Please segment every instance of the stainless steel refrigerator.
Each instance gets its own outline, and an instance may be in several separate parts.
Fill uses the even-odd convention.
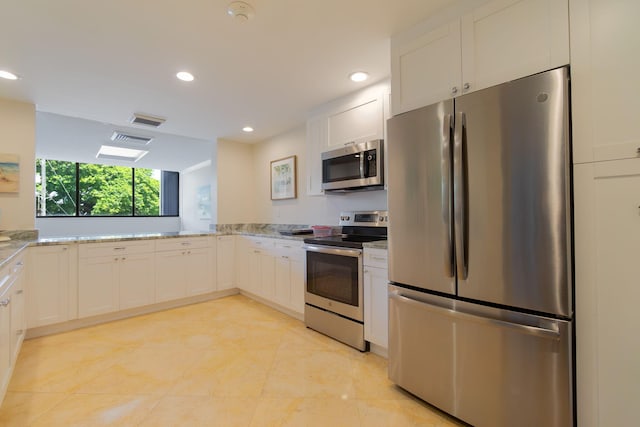
[[[393,117],[388,122],[389,300],[389,376],[395,383],[433,405],[474,426],[570,426],[574,424],[573,359],[572,223],[570,157],[569,70],[564,67],[485,89]]]

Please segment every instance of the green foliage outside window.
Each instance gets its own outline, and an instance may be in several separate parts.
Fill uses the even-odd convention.
[[[72,162],[36,159],[36,204],[38,216],[161,216],[160,191],[161,183],[159,170],[100,165],[96,164],[77,164]],[[76,164],[80,175],[76,179]],[[132,180],[135,174],[135,188]]]

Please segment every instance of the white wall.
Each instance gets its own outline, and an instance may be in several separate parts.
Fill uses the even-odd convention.
[[[19,193],[0,193],[0,229],[7,230],[34,230],[35,212],[35,107],[33,104],[14,101],[0,98],[0,154],[15,154],[19,155],[20,173]]]
[[[209,230],[209,226],[212,222],[214,206],[212,202],[212,180],[211,178],[214,174],[214,169],[210,160],[200,164],[182,171],[180,175],[180,190],[181,200],[180,204],[181,226],[182,230],[196,231],[203,230]],[[202,214],[199,204],[200,190],[207,187],[210,206],[210,214],[205,219]]]
[[[219,139],[217,146],[217,181],[216,185],[217,197],[217,223],[221,224],[236,223],[249,223],[258,222],[254,210],[255,191],[254,186],[254,167],[252,159],[252,145],[227,140]]]
[[[255,223],[304,224],[318,224],[337,225],[340,212],[344,210],[371,210],[387,208],[386,191],[382,190],[358,193],[351,193],[339,195],[307,196],[305,183],[307,166],[306,161],[306,127],[304,125],[253,146],[253,168],[255,172],[254,183]],[[274,201],[270,200],[270,161],[296,154],[297,166],[297,199]]]
[[[142,217],[136,218],[128,217],[124,218],[114,217],[112,218],[63,217],[59,218],[36,218],[35,225],[39,232],[39,237],[56,237],[98,235],[127,234],[140,233],[175,232],[180,231],[180,217]]]

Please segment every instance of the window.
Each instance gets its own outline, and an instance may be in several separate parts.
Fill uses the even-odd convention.
[[[68,216],[118,216],[122,217],[141,216],[178,216],[179,186],[179,176],[178,172],[139,168],[81,163],[41,159],[36,159],[36,216],[41,217]]]

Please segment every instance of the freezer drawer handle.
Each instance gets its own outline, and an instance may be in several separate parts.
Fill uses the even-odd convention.
[[[445,313],[449,316],[472,321],[479,323],[501,327],[505,327],[513,330],[543,338],[556,339],[560,339],[560,332],[555,329],[549,329],[526,325],[518,324],[501,320],[487,318],[437,306],[401,295],[396,291],[389,293],[389,298],[431,311],[439,313]]]

